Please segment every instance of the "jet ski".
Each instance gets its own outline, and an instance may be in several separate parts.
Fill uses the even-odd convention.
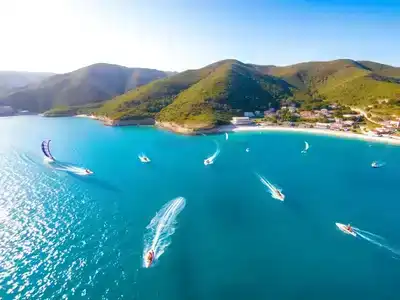
[[[145,260],[145,267],[148,268],[151,266],[154,260],[155,254],[154,256],[154,252],[153,250],[149,250],[146,255]]]
[[[336,225],[341,231],[345,233],[353,236],[356,237],[356,235],[357,235],[353,229],[350,225],[351,224],[347,225],[339,223],[335,223]]]

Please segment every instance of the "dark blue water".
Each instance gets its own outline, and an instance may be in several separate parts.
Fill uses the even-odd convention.
[[[0,118],[0,297],[4,299],[156,299],[170,300],[191,299],[399,299],[400,261],[396,252],[400,247],[400,186],[399,182],[400,147],[361,141],[295,133],[231,133],[227,142],[223,135],[192,137],[181,136],[151,128],[110,128],[91,120],[76,118],[45,118],[31,117]],[[186,206],[177,217],[176,231],[171,237],[171,243],[153,268],[142,269],[142,256],[146,227],[159,209],[170,200],[180,196],[186,198]],[[80,176],[54,169],[43,161],[39,143],[45,139],[52,139],[52,153],[58,160],[94,170],[94,176]],[[351,223],[356,227],[384,237],[380,246],[363,239],[344,234],[336,228],[335,222]],[[255,174],[259,173],[282,188],[286,197],[284,202],[274,200]],[[213,165],[205,167],[202,161],[216,150],[216,140],[222,151]],[[153,160],[150,164],[141,164],[136,156],[143,151]],[[386,161],[385,167],[376,170],[369,166],[373,160]],[[306,155],[300,154],[306,139],[312,146]]]

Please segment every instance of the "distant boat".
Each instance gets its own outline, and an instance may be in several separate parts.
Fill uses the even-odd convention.
[[[225,133],[225,137],[227,141],[229,137],[228,134],[228,133]]]
[[[245,152],[246,150],[246,152],[250,152],[250,148],[246,148]]]
[[[385,163],[376,161],[375,161],[371,163],[371,167],[374,168],[379,168],[385,165]]]
[[[307,153],[308,150],[310,146],[309,146],[308,142],[305,141],[305,148],[300,152],[303,153]]]
[[[47,162],[52,163],[52,167],[57,170],[64,171],[78,175],[82,176],[86,175],[90,175],[94,174],[94,172],[88,169],[83,168],[75,166],[73,164],[57,161],[56,160],[52,155],[50,149],[50,144],[51,140],[46,140],[42,142],[41,147],[43,153]]]
[[[356,237],[357,235],[350,225],[346,225],[339,223],[335,223],[338,228],[343,232],[345,233],[353,236]]]
[[[42,151],[46,158],[48,158],[49,161],[54,162],[55,160],[55,159],[52,155],[50,149],[50,144],[51,140],[46,140],[42,142],[41,147]]]
[[[213,141],[216,143],[217,148],[213,155],[212,155],[204,160],[204,165],[209,165],[213,164],[216,159],[218,156],[220,152],[220,150],[217,142]]]
[[[143,163],[149,163],[151,161],[145,154],[141,154],[139,155],[138,156],[139,160]]]

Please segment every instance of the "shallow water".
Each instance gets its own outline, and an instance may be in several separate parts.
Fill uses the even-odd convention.
[[[336,228],[335,222],[348,223],[383,237],[393,249],[400,247],[399,184],[400,147],[361,141],[295,133],[231,133],[226,141],[224,135],[191,137],[181,136],[151,128],[120,127],[116,128],[106,127],[92,120],[77,118],[45,118],[27,116],[0,119],[0,297],[4,299],[61,299],[174,299],[399,299],[400,260],[393,259],[393,253],[384,248],[344,234]],[[154,268],[141,268],[146,227],[159,209],[167,202],[179,196],[186,198],[186,208],[179,214],[175,233],[170,238],[171,243]],[[44,163],[40,148],[40,141],[51,138],[53,155],[63,162],[94,170],[94,176],[81,176],[50,168]],[[258,173],[283,190],[285,202],[274,199],[254,173]],[[215,139],[222,151],[213,165],[204,166],[203,160],[215,151]],[[143,152],[152,160],[150,164],[142,164],[136,156]],[[385,161],[386,165],[378,170],[370,167],[373,160]],[[306,139],[311,146],[307,154],[301,154]]]

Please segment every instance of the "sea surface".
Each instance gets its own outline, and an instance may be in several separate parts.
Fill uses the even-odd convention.
[[[342,299],[400,299],[400,147],[383,144],[325,136],[275,132],[231,133],[226,141],[224,135],[188,137],[152,128],[122,127],[106,127],[95,121],[81,118],[43,118],[36,116],[0,118],[0,299],[160,299],[164,300],[263,299]],[[143,268],[146,227],[164,204],[178,197],[184,197],[187,204],[176,218],[175,231],[170,237],[170,244],[151,268]],[[60,161],[93,170],[94,176],[82,176],[56,169],[44,161],[40,146],[44,139],[51,139],[52,154]],[[280,188],[286,197],[284,202],[274,199],[255,174],[259,174]],[[338,230],[334,222],[351,223],[363,237],[353,237]],[[217,144],[221,151],[213,165],[205,166],[202,161],[215,152]],[[136,156],[143,152],[150,157],[152,163],[142,164]],[[369,166],[374,159],[386,162],[384,167],[375,170]],[[301,154],[305,140],[311,145],[307,154]]]

